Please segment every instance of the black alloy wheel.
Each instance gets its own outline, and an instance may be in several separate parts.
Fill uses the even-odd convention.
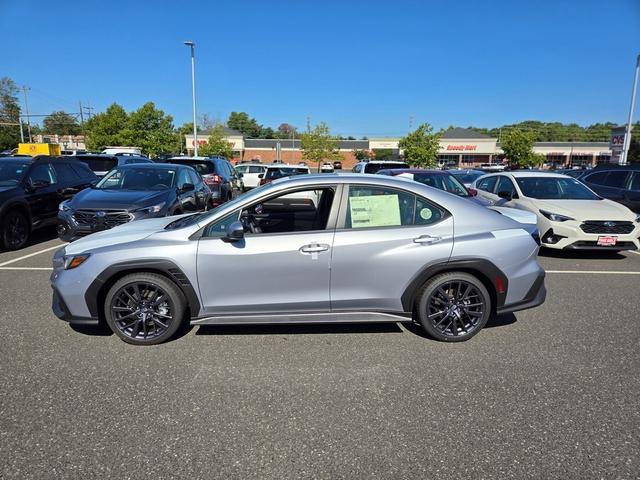
[[[483,284],[475,277],[469,274],[461,272],[453,272],[439,275],[427,283],[418,301],[418,316],[423,327],[429,335],[441,341],[454,342],[467,340],[476,334],[486,323],[491,313],[491,302],[489,294]]]
[[[2,234],[3,246],[8,250],[14,250],[22,248],[26,244],[29,237],[30,226],[27,217],[19,211],[11,211],[3,218],[2,229]]]
[[[177,331],[183,318],[185,310],[184,296],[177,286],[167,278],[160,275],[148,273],[141,273],[128,275],[116,282],[107,295],[105,305],[105,316],[110,327],[120,338],[129,343],[145,345],[151,345],[163,342],[168,339]]]

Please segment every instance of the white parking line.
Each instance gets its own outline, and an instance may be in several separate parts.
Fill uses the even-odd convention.
[[[576,270],[546,270],[546,273],[559,274],[600,274],[623,275],[640,275],[640,272],[618,271],[598,271]]]
[[[637,255],[640,255],[640,252],[632,250],[627,251],[629,252]]]
[[[0,267],[0,271],[6,271],[4,270],[15,271],[51,271],[54,269],[51,267]]]
[[[40,254],[53,250],[58,249],[65,245],[66,244],[60,244],[62,245],[58,245],[45,249],[20,257],[1,263],[0,262],[0,267],[1,267],[20,261]]]

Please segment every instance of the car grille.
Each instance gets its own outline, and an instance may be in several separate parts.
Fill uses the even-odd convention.
[[[110,228],[129,222],[134,218],[133,215],[124,210],[110,210],[88,209],[81,209],[74,212],[73,217],[79,226]],[[99,215],[98,212],[104,212],[104,216]]]
[[[628,221],[586,221],[581,224],[580,228],[586,233],[593,234],[628,234],[632,232],[634,227],[633,223]]]

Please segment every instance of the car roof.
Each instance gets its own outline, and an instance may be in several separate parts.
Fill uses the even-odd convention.
[[[153,163],[133,163],[120,165],[116,168],[121,169],[135,168],[156,169],[169,169],[174,168],[172,169],[185,168],[193,168],[188,166],[169,163],[157,163],[151,162]]]
[[[296,165],[288,164],[283,164],[277,163],[279,164],[274,164],[264,165],[268,168],[279,168],[300,169],[305,169],[309,170],[309,168],[307,165],[303,165],[295,164]]]
[[[404,173],[409,173],[413,174],[422,173],[427,173],[437,175],[451,175],[451,173],[447,171],[431,169],[407,168],[397,168],[395,169],[389,169],[381,170],[377,173],[384,171],[389,172],[393,175],[398,175]]]
[[[175,157],[168,158],[168,160],[175,161],[209,161],[213,162],[215,160],[223,160],[227,161],[224,157],[218,156],[207,157],[195,156],[173,156]]]
[[[543,171],[537,171],[510,171],[496,172],[491,174],[487,174],[486,176],[505,175],[509,175],[515,178],[519,178],[538,177],[542,176],[546,177],[567,178],[572,178],[566,175],[551,172]]]

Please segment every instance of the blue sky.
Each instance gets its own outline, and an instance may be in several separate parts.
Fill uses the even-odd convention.
[[[640,0],[434,1],[266,1],[99,1],[66,1],[53,8],[51,2],[0,0],[0,74],[30,87],[30,112],[44,115],[58,109],[78,112],[78,101],[88,102],[99,112],[115,101],[131,111],[149,100],[173,116],[177,125],[191,119],[189,52],[182,42],[190,38],[196,42],[198,113],[225,120],[230,111],[246,111],[263,124],[275,127],[285,121],[304,128],[308,114],[312,124],[325,120],[337,134],[360,136],[404,135],[412,115],[414,124],[428,121],[438,129],[452,124],[490,127],[529,119],[587,124],[602,121],[625,122],[636,56],[640,51]]]

